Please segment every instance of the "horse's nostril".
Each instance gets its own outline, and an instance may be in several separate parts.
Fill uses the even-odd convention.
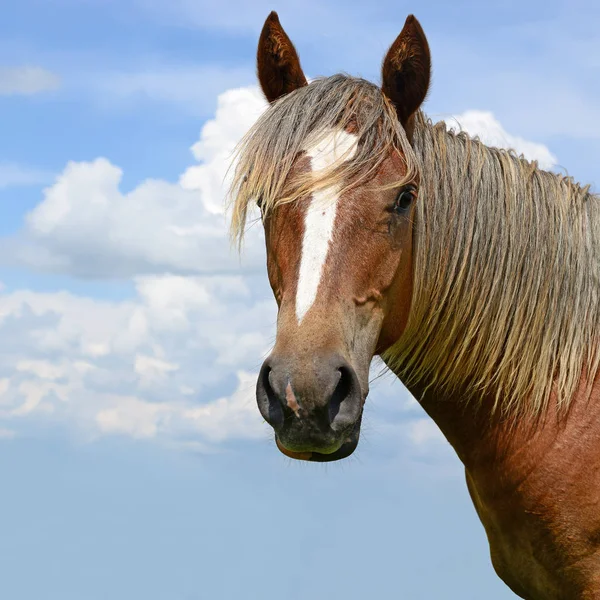
[[[282,404],[273,388],[270,380],[270,376],[272,371],[271,367],[265,363],[262,368],[258,379],[257,388],[257,398],[259,409],[263,417],[272,427],[276,428],[282,425],[284,420],[284,416]]]
[[[328,405],[328,411],[329,423],[332,424],[339,413],[342,403],[347,398],[350,393],[352,384],[352,378],[347,367],[343,367],[338,368],[339,379]]]
[[[262,382],[264,388],[266,392],[272,389],[270,381],[270,375],[272,371],[271,367],[269,365],[265,364],[262,369],[260,375]]]
[[[328,406],[328,411],[329,423],[332,429],[339,431],[354,425],[361,413],[362,407],[362,397],[360,387],[356,373],[347,363],[338,368],[339,376],[339,380],[329,401]]]

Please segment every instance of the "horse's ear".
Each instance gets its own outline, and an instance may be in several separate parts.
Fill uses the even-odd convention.
[[[382,92],[394,103],[400,121],[410,136],[412,132],[413,116],[425,99],[429,88],[431,69],[431,58],[427,40],[419,21],[411,14],[407,19],[401,32],[390,48],[383,62],[382,73]]]
[[[282,27],[276,12],[271,12],[266,20],[259,40],[257,56],[257,68],[259,81],[264,94],[269,102],[273,102],[282,96],[293,91],[298,88],[307,85],[307,81],[302,70],[296,49]]]

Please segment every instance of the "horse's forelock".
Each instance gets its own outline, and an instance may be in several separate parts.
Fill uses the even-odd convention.
[[[237,160],[230,192],[232,208],[231,230],[232,238],[240,243],[243,236],[249,205],[259,200],[264,216],[280,204],[310,197],[316,191],[336,185],[342,191],[372,179],[384,160],[394,151],[398,151],[406,159],[406,172],[394,186],[415,177],[416,163],[409,143],[396,115],[395,109],[377,86],[364,80],[343,75],[338,75],[317,80],[285,96],[268,108],[239,144],[237,151]],[[306,148],[315,146],[335,129],[352,132],[359,141],[358,149],[351,160],[342,159],[316,175],[311,172],[299,173],[291,177],[292,168],[297,158]]]

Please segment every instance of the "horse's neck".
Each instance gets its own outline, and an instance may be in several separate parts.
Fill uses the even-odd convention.
[[[583,598],[589,590],[600,595],[600,561],[600,510],[600,389],[600,379],[596,379],[590,398],[586,393],[586,386],[582,383],[567,412],[560,415],[554,398],[550,399],[548,412],[537,419],[522,419],[512,424],[491,413],[492,402],[484,398],[479,409],[451,397],[441,398],[427,392],[420,403],[439,426],[465,465],[469,491],[488,536],[495,568],[499,574],[514,591],[526,598]],[[419,390],[410,390],[418,396]]]
[[[484,398],[465,402],[458,396],[441,396],[430,390],[422,394],[418,388],[411,389],[425,410],[440,428],[467,468],[480,468],[484,463],[505,464],[512,461],[517,453],[523,461],[528,457],[539,465],[539,455],[548,452],[550,447],[570,441],[578,448],[589,432],[593,432],[594,446],[600,447],[596,441],[600,436],[600,377],[598,377],[588,397],[586,383],[582,381],[566,412],[559,412],[555,397],[550,397],[545,414],[534,417],[517,417],[507,421],[499,411],[493,413],[494,398]]]
[[[535,439],[546,428],[522,422],[516,426],[503,420],[500,414],[492,412],[493,400],[485,398],[465,403],[459,396],[441,396],[430,390],[422,394],[418,388],[410,391],[419,399],[422,406],[439,427],[467,469],[477,469],[485,465],[497,465],[504,461],[512,452]],[[541,438],[539,443],[543,445]]]
[[[515,592],[526,598],[600,598],[600,510],[600,390],[600,380],[596,379],[590,398],[581,384],[566,414],[558,414],[555,402],[549,402],[550,410],[537,420],[521,420],[513,425],[492,414],[492,402],[484,399],[479,409],[450,397],[441,398],[427,392],[421,404],[438,425],[465,465],[468,487],[478,514],[486,530],[496,571]],[[410,390],[418,396],[419,390]]]

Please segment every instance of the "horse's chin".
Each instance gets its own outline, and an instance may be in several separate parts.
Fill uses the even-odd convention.
[[[285,447],[275,434],[275,440],[278,448],[285,456],[298,460],[317,462],[330,462],[340,460],[348,457],[354,452],[358,445],[360,434],[360,418],[350,433],[341,444],[337,448],[330,452],[325,452],[309,449],[298,451],[291,450]]]

